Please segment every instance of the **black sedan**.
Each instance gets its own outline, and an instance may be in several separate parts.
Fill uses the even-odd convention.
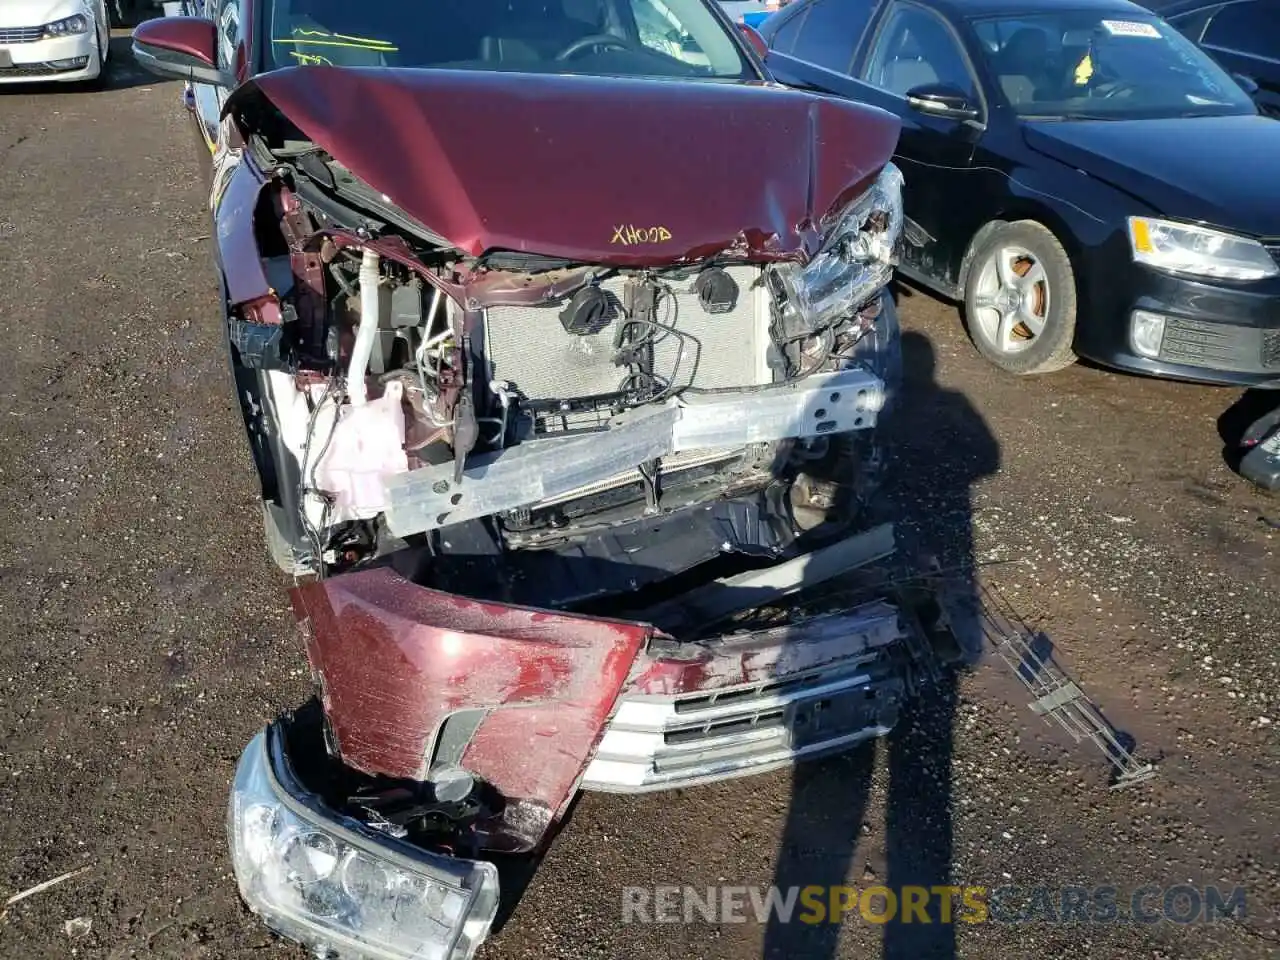
[[[1052,372],[1080,356],[1136,372],[1195,381],[1280,386],[1280,123],[1261,115],[1246,91],[1185,36],[1143,7],[1114,0],[799,0],[763,24],[771,70],[780,81],[878,105],[904,119],[897,159],[906,180],[907,238],[901,270],[908,278],[963,303],[969,333],[977,348],[996,365],[1017,374]]]
[[[1234,0],[1224,3],[1219,0],[1153,0],[1146,4],[1195,42],[1221,65],[1232,72],[1252,94],[1263,111],[1280,117],[1280,0]]]

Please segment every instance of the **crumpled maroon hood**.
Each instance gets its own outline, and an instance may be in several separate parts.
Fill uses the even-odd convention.
[[[583,261],[635,266],[671,264],[727,251],[759,260],[811,255],[820,237],[814,227],[864,189],[893,154],[900,126],[898,119],[879,109],[758,83],[693,82],[490,72],[306,66],[270,72],[250,82],[307,136],[413,217],[470,256],[501,248]]]

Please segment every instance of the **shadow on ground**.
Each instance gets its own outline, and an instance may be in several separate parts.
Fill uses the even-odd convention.
[[[1241,445],[1246,434],[1255,423],[1268,414],[1280,409],[1280,390],[1254,390],[1245,391],[1218,419],[1217,426],[1219,436],[1223,443],[1223,459],[1233,471],[1238,471],[1242,457],[1246,451]]]
[[[919,697],[908,700],[892,734],[844,757],[795,767],[792,796],[774,880],[779,888],[852,885],[862,890],[882,884],[900,896],[904,887],[930,888],[952,884],[952,813],[950,793],[955,676],[949,669]],[[973,569],[973,547],[970,494],[975,482],[999,469],[999,445],[983,419],[964,394],[936,382],[934,347],[925,336],[911,331],[903,336],[904,381],[900,402],[890,416],[894,450],[887,490],[898,525],[900,549],[905,557],[932,555],[946,568]],[[887,960],[947,960],[955,956],[954,924],[941,922],[940,898],[933,896],[927,908],[931,922],[903,922],[901,903],[891,912],[887,897],[868,904],[875,913],[893,913],[883,930],[883,957]],[[801,957],[818,960],[837,956],[839,923],[808,924],[771,920],[765,935],[764,958]],[[855,861],[866,815],[877,751],[884,751],[888,775],[885,822],[885,876]],[[860,901],[848,922],[859,922]]]

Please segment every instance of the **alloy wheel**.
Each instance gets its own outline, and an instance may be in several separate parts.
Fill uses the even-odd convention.
[[[1028,349],[1044,331],[1051,304],[1051,294],[1048,276],[1044,267],[1037,257],[1024,247],[1016,245],[1006,245],[996,248],[982,266],[977,279],[977,288],[973,301],[973,318],[987,341],[1001,353],[1016,354]]]

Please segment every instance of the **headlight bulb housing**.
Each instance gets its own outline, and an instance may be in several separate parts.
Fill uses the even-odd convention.
[[[890,280],[898,259],[898,247],[903,231],[902,176],[895,164],[888,163],[868,190],[848,205],[827,231],[821,249],[807,265],[782,264],[772,267],[769,281],[786,330],[816,332],[852,314]]]
[[[331,810],[295,778],[287,759],[282,724],[274,724],[252,739],[236,770],[228,813],[228,831],[234,869],[243,900],[278,933],[303,944],[318,955],[354,960],[469,960],[488,932],[498,905],[498,876],[493,864],[431,853]]]
[[[89,31],[89,19],[81,14],[77,14],[44,25],[44,37],[53,38],[83,34]]]

